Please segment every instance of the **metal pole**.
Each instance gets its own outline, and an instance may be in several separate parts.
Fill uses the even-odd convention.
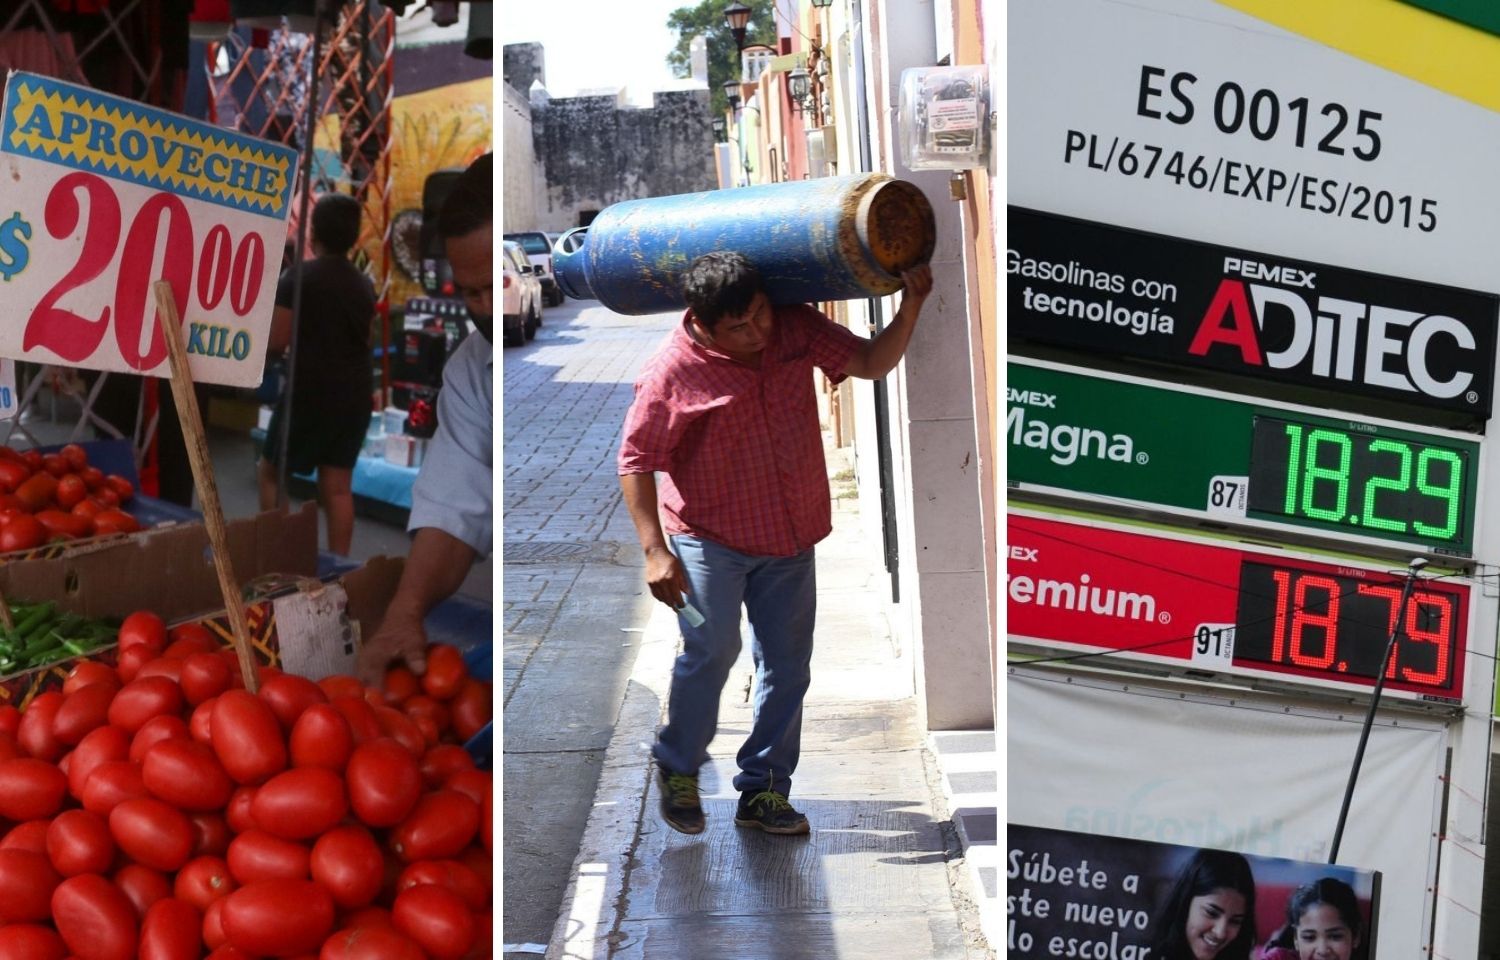
[[[319,84],[323,3],[315,5],[315,20],[302,161],[303,171],[303,188],[299,203],[298,228],[294,268],[291,333],[287,353],[287,373],[282,401],[283,407],[280,436],[277,440],[280,455],[277,468],[277,507],[284,506],[288,501],[288,453],[299,328],[300,324],[304,274],[303,266],[308,228],[308,209],[312,185],[315,131],[319,112],[318,90]]]
[[[1370,703],[1362,728],[1356,752],[1349,776],[1330,850],[1329,864],[1336,864],[1347,817],[1369,735],[1383,690],[1385,677],[1395,644],[1404,622],[1406,608],[1419,572],[1428,563],[1424,558],[1414,558],[1410,563],[1406,580],[1394,622],[1384,652]]]

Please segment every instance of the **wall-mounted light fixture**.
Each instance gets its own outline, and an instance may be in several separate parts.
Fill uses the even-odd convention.
[[[807,104],[811,89],[811,76],[805,68],[798,66],[787,75],[787,83],[789,92],[798,108],[802,110]]]
[[[727,142],[726,123],[724,117],[716,117],[711,122],[713,132],[715,141],[720,143]]]
[[[721,84],[732,111],[737,110],[740,102],[740,94],[741,84],[736,78]]]

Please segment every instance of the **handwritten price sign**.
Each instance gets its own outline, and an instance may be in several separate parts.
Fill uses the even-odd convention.
[[[0,114],[0,303],[0,356],[97,369],[168,376],[167,352],[150,287],[156,279],[169,280],[177,302],[194,381],[253,387],[260,382],[296,162],[295,150],[100,92],[32,74],[10,73]]]

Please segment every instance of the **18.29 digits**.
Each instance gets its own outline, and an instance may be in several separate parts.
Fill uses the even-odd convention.
[[[248,233],[235,243],[227,228],[217,223],[210,230],[198,255],[191,218],[183,201],[173,193],[157,192],[143,204],[123,234],[120,203],[108,181],[88,172],[74,172],[57,180],[47,198],[43,214],[48,234],[60,242],[71,238],[82,222],[83,235],[76,262],[33,308],[24,331],[23,349],[46,348],[70,363],[80,363],[95,355],[111,325],[123,360],[137,370],[151,370],[167,359],[168,347],[153,321],[148,348],[142,353],[141,342],[149,304],[155,317],[150,285],[155,278],[168,280],[180,298],[193,288],[195,271],[197,303],[206,311],[214,311],[226,300],[235,317],[247,317],[259,297],[266,264],[263,241],[257,233]],[[250,333],[222,326],[193,323],[187,333],[187,352],[241,360],[250,353]],[[57,305],[66,294],[98,278],[112,263],[123,245],[113,300],[95,319]],[[156,251],[163,228],[166,234],[160,271],[154,270]],[[86,217],[80,206],[80,195],[88,200]]]

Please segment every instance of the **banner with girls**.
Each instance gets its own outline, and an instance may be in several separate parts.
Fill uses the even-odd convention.
[[[1007,834],[1007,956],[1082,958],[1086,960],[1369,960],[1374,957],[1381,874],[1349,867],[1011,824]]]

